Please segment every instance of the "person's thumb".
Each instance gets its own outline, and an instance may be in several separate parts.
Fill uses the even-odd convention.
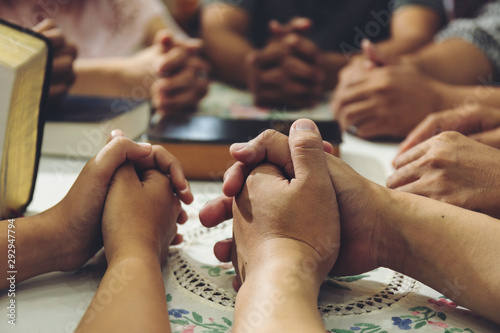
[[[329,178],[322,138],[320,133],[314,122],[308,119],[300,119],[295,122],[290,129],[289,144],[293,166],[295,171],[295,178],[300,181],[305,182],[317,181],[322,182]]]
[[[382,66],[394,64],[396,63],[396,61],[386,56],[381,52],[380,52],[375,44],[370,41],[366,39],[364,39],[361,45],[363,53],[366,57],[369,62],[373,63],[373,65],[378,66]]]

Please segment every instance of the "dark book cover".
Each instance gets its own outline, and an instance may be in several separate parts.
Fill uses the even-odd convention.
[[[139,100],[119,98],[113,98],[89,96],[83,96],[71,95],[64,98],[58,106],[47,118],[47,121],[56,122],[73,122],[96,123],[108,120],[132,110],[144,103],[144,100]]]
[[[210,144],[231,144],[237,142],[245,142],[254,138],[267,129],[273,129],[288,135],[291,126],[294,121],[284,120],[259,120],[237,119],[228,119],[206,116],[176,115],[166,117],[159,123],[150,128],[147,134],[150,142],[176,143]],[[341,144],[341,132],[337,121],[315,121],[318,127],[324,140],[336,145]]]

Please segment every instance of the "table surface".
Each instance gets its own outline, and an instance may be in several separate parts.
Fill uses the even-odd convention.
[[[402,330],[436,331],[471,332],[491,332],[500,331],[498,327],[451,303],[435,291],[407,277],[387,269],[382,268],[356,277],[328,279],[322,288],[319,304],[327,329],[333,332],[398,332]],[[229,266],[219,263],[212,254],[211,247],[215,241],[231,235],[231,225],[227,223],[208,232],[199,225],[198,212],[205,202],[221,194],[221,182],[191,182],[195,198],[194,203],[186,208],[190,221],[179,230],[186,235],[184,244],[172,250],[169,262],[164,270],[164,278],[173,332],[227,332],[231,330],[234,296],[231,286],[234,270]],[[0,321],[0,332],[73,332],[95,292],[103,273],[101,257],[76,272],[46,274],[19,284],[16,298],[18,320],[15,329],[7,323],[6,317]],[[29,214],[38,213],[54,205],[63,198],[81,170],[86,161],[42,156],[33,202],[28,209]],[[382,185],[392,170],[391,163],[398,145],[368,142],[346,134],[341,149],[342,158],[363,176]],[[0,294],[0,308],[7,304],[7,294]],[[187,274],[187,269],[196,275]]]

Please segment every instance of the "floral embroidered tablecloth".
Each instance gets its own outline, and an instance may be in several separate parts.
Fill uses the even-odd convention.
[[[381,268],[361,275],[348,277],[329,277],[323,284],[318,302],[318,307],[328,332],[343,333],[384,333],[416,330],[422,332],[500,332],[500,327],[493,324],[458,306],[438,292],[406,276],[385,268]],[[232,285],[235,272],[231,265],[219,263],[213,255],[212,248],[216,241],[232,236],[230,221],[212,230],[202,228],[197,217],[197,208],[190,213],[190,221],[184,229],[185,242],[170,255],[168,267],[164,272],[166,295],[173,332],[184,333],[211,332],[231,332],[235,295]],[[211,84],[209,95],[202,101],[199,113],[205,115],[214,115],[230,118],[293,119],[308,117],[319,120],[330,120],[333,116],[325,102],[312,109],[293,112],[257,108],[252,105],[252,98],[250,94],[219,83]],[[460,285],[455,281],[450,280],[446,282],[451,293],[460,293],[465,287]],[[208,188],[206,184],[203,190],[198,189],[196,193],[217,192],[216,188]],[[266,315],[264,306],[261,314]]]
[[[500,332],[499,327],[454,304],[440,293],[408,277],[385,268],[352,277],[331,277],[324,281],[318,302],[327,332],[346,333],[375,333],[411,331],[426,332]],[[212,249],[214,242],[232,236],[230,222],[210,230],[201,227],[197,214],[205,202],[221,194],[221,184],[217,182],[192,182],[195,203],[186,208],[191,218],[186,225],[180,226],[180,232],[184,234],[185,242],[171,252],[168,265],[163,272],[170,317],[174,333],[210,333],[231,332],[233,317],[235,294],[232,288],[234,269],[229,265],[220,263],[215,259]],[[95,294],[105,269],[101,264],[91,264],[75,272],[47,274],[21,283],[16,299],[22,316],[16,329],[20,332],[73,332]],[[260,110],[251,106],[251,96],[223,85],[212,85],[211,92],[201,109],[203,114],[226,112],[229,118],[239,113],[245,114],[249,110],[263,117],[304,117],[304,112],[290,114],[282,111]],[[332,117],[324,104],[312,111],[316,119]],[[62,180],[49,173],[42,173],[38,179],[52,185]],[[448,291],[459,294],[465,288],[452,279],[447,282]],[[11,328],[6,321],[0,321],[0,332],[8,332]],[[68,189],[78,174],[66,178]],[[0,305],[6,301],[6,295],[0,295]],[[41,161],[47,166],[55,161]],[[376,149],[370,144],[369,149]]]
[[[362,275],[347,277],[329,277],[322,285],[318,306],[328,332],[343,333],[384,333],[416,330],[422,332],[500,332],[500,327],[455,304],[438,292],[404,275],[385,268],[380,268]],[[170,254],[168,268],[164,270],[166,293],[173,332],[182,333],[211,332],[231,332],[234,307],[235,293],[232,288],[232,280],[235,274],[232,265],[218,263],[212,253],[213,244],[217,241],[231,236],[231,223],[227,222],[215,229],[207,230],[192,223],[192,229],[185,231],[185,243]],[[454,281],[448,281],[450,291],[460,293],[465,287]],[[265,315],[266,307],[262,306],[262,314],[256,314],[256,320]]]

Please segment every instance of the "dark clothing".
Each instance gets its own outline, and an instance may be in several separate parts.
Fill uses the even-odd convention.
[[[221,0],[221,1],[241,8],[249,13],[251,20],[250,34],[249,38],[256,47],[261,48],[265,46],[270,36],[268,25],[270,21],[274,19],[285,24],[295,17],[306,17],[312,20],[314,24],[313,28],[308,37],[317,44],[322,50],[340,52],[346,54],[359,51],[361,40],[365,38],[375,42],[387,39],[390,35],[390,22],[393,11],[401,6],[410,5],[417,5],[431,8],[438,11],[445,23],[447,14],[442,0]],[[214,2],[214,0],[203,0],[207,2]]]
[[[390,21],[392,10],[389,0],[224,0],[224,2],[237,6],[247,11],[251,18],[250,39],[256,47],[261,48],[265,46],[270,36],[268,25],[271,20],[275,19],[282,23],[286,23],[295,17],[306,17],[311,19],[314,24],[313,28],[308,37],[317,44],[323,51],[351,52],[359,49],[361,40],[367,38],[373,41],[379,41],[390,37]]]

